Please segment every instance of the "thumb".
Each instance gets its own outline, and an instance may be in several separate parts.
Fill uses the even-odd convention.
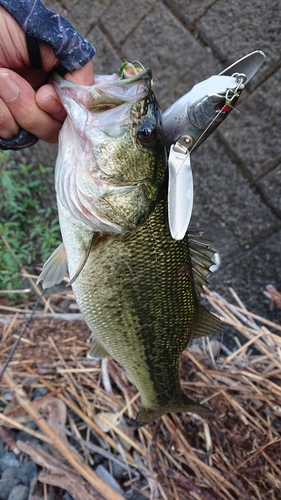
[[[92,61],[89,61],[85,66],[75,71],[70,73],[70,72],[65,74],[65,79],[75,83],[79,85],[89,86],[93,85],[95,81],[94,76],[94,72],[93,65]]]

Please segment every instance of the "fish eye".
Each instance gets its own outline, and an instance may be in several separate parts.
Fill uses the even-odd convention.
[[[137,138],[138,138],[140,142],[148,144],[152,142],[155,137],[155,129],[153,125],[151,123],[147,122],[143,122],[138,126],[137,133]]]

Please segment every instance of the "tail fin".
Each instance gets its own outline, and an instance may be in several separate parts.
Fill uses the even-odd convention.
[[[134,426],[138,427],[146,425],[151,422],[159,418],[163,415],[167,413],[174,412],[190,412],[199,414],[204,415],[209,415],[213,412],[211,410],[194,401],[183,393],[182,392],[179,398],[162,407],[156,406],[153,408],[142,406],[141,407],[134,422]]]

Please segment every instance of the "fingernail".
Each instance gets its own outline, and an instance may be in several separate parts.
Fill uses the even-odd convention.
[[[4,102],[8,103],[13,101],[17,99],[20,95],[20,90],[18,86],[14,80],[9,73],[6,73],[0,72],[0,95]]]
[[[41,100],[37,100],[36,98],[37,105],[49,114],[56,115],[61,113],[63,109],[64,109],[62,105],[58,100],[51,96],[52,97],[46,97],[48,98]]]

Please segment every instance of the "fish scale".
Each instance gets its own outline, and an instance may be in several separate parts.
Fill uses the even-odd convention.
[[[141,406],[134,425],[144,425],[170,411],[186,411],[207,412],[204,408],[182,392],[179,375],[179,357],[191,338],[212,333],[220,327],[219,320],[200,305],[199,296],[211,265],[213,252],[208,241],[203,238],[201,233],[188,232],[182,240],[171,239],[168,221],[168,202],[167,156],[161,126],[161,113],[151,87],[151,70],[144,70],[131,78],[123,80],[116,75],[97,78],[96,84],[88,88],[60,80],[58,92],[68,114],[61,131],[56,169],[56,187],[59,217],[63,243],[47,261],[39,278],[45,288],[62,281],[67,267],[78,305],[92,332],[90,356],[96,358],[113,357],[125,368],[141,395]]]
[[[145,223],[134,231],[120,236],[105,237],[104,242],[93,248],[84,268],[73,285],[73,289],[84,318],[93,330],[93,337],[103,346],[104,350],[124,366],[141,393],[144,408],[153,408],[156,413],[162,412],[162,408],[179,404],[181,393],[179,377],[179,357],[191,337],[198,310],[198,299],[195,291],[188,243],[187,239],[177,241],[170,239],[167,221],[165,194],[161,202]],[[95,356],[94,348],[91,355]]]

